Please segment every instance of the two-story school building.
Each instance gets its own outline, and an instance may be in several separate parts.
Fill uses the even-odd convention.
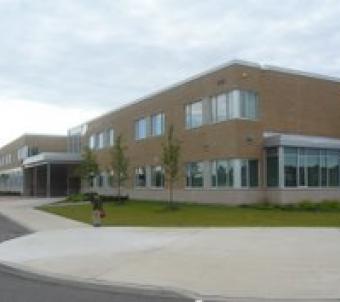
[[[110,150],[117,135],[122,135],[129,163],[129,177],[124,189],[131,198],[165,200],[168,196],[161,159],[162,146],[170,125],[174,126],[176,138],[181,142],[180,168],[181,172],[175,185],[174,198],[179,201],[214,203],[248,203],[266,200],[277,202],[292,202],[304,200],[340,199],[340,79],[309,73],[240,61],[234,61],[199,75],[141,99],[131,104],[87,122],[68,131],[68,150],[60,158],[65,157],[65,164],[75,165],[76,161],[67,161],[71,155],[78,156],[83,146],[88,146],[95,152],[101,172],[97,175],[92,188],[88,188],[83,184],[81,190],[95,190],[103,194],[116,194],[116,188],[112,181]],[[29,159],[26,164],[36,165],[47,164],[36,156]],[[53,180],[45,181],[47,188],[53,187]]]

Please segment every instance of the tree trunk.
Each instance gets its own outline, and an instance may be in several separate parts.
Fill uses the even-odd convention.
[[[170,208],[173,208],[173,180],[171,179],[169,183],[169,198]]]

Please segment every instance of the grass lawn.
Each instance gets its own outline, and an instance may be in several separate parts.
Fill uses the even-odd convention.
[[[117,205],[113,203],[106,203],[104,206],[107,216],[103,221],[103,225],[118,226],[184,226],[189,227],[193,226],[197,227],[204,226],[229,227],[238,226],[273,226],[330,227],[340,227],[340,210],[328,211],[314,210],[266,208],[264,209],[258,208],[215,205],[206,205],[180,204],[176,210],[170,210],[163,202],[137,201],[129,201],[122,205]],[[56,205],[39,207],[39,209],[44,211],[87,223],[91,223],[91,205],[87,204],[73,205]]]

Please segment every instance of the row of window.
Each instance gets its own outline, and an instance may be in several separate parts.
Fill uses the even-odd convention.
[[[137,120],[135,123],[135,139],[138,140],[144,139],[150,136],[159,136],[164,134],[165,128],[165,117],[164,113],[159,113]]]
[[[23,185],[23,173],[18,171],[18,172],[7,173],[5,174],[0,174],[0,189],[3,190],[16,190],[20,191]]]
[[[105,131],[91,135],[89,139],[89,148],[93,150],[98,150],[113,146],[114,144],[114,129],[110,128],[111,129],[106,129]]]
[[[219,94],[211,97],[208,106],[204,106],[204,101],[199,101],[186,105],[185,110],[185,123],[187,129],[201,127],[205,122],[210,122],[214,123],[238,118],[242,118],[255,120],[258,119],[259,112],[258,108],[259,104],[258,95],[256,92],[243,90],[233,90],[228,92]],[[205,118],[206,115],[210,118]]]
[[[26,159],[28,157],[30,157],[38,154],[39,152],[39,151],[38,147],[30,147],[26,145],[17,150],[17,157],[19,161]]]
[[[258,187],[258,160],[238,159],[233,159],[231,160],[216,160],[208,163],[208,170],[205,170],[207,166],[205,162],[193,162],[186,164],[186,187],[199,188],[209,185],[205,183],[205,175],[208,171],[210,179],[210,185],[213,187]],[[162,166],[159,165],[155,166],[141,166],[134,169],[134,185],[139,188],[148,187],[163,188],[165,181],[164,170]],[[112,176],[105,173],[100,173],[95,179],[95,186],[100,187],[108,186],[112,188]]]
[[[206,123],[210,122],[214,123],[239,118],[250,119],[254,120],[258,119],[258,108],[259,102],[257,93],[252,91],[244,90],[234,90],[223,93],[213,96],[209,99],[208,106],[204,105],[204,101],[202,100],[185,105],[185,124],[187,129],[199,127]],[[135,121],[134,129],[135,133],[135,140],[141,140],[148,137],[164,135],[165,129],[165,116],[163,112],[141,118]],[[113,141],[113,128],[91,136],[89,142],[90,148],[95,150],[104,148],[112,145],[110,141]]]
[[[275,187],[279,186],[281,172],[283,179],[282,185],[286,187],[336,187],[340,186],[340,151],[333,150],[317,149],[306,148],[284,147],[283,152],[282,159],[280,157],[278,148],[270,148],[266,150],[267,157],[266,161],[267,165],[267,185],[270,187]],[[283,160],[283,171],[280,171],[280,160]]]
[[[7,154],[0,156],[0,166],[3,166],[8,165],[12,163],[12,154],[8,153],[10,154]]]

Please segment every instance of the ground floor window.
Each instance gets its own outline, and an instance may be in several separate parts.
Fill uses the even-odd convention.
[[[203,162],[190,162],[192,163],[188,163],[186,167],[186,183],[187,187],[203,187],[204,183],[204,179],[203,175],[204,171],[204,166]]]
[[[267,185],[275,187],[279,185],[279,176],[282,172],[283,184],[286,187],[336,187],[340,186],[340,151],[336,150],[309,148],[295,147],[283,147],[282,151],[283,158],[279,160],[278,152],[278,148],[270,148],[266,150],[267,178]],[[283,171],[279,173],[279,161],[283,160]]]
[[[146,185],[146,168],[144,167],[139,167],[135,169],[135,185],[138,187],[145,187]]]
[[[216,160],[211,162],[211,182],[213,187],[232,187],[234,182],[233,180],[234,174],[233,172],[234,170],[233,162],[230,160]]]
[[[163,166],[155,166],[151,167],[151,186],[154,187],[160,187],[160,188],[164,187],[164,171],[162,167]]]
[[[251,160],[245,159],[247,160],[241,160],[241,186],[244,187],[257,187],[258,185],[258,160]]]

